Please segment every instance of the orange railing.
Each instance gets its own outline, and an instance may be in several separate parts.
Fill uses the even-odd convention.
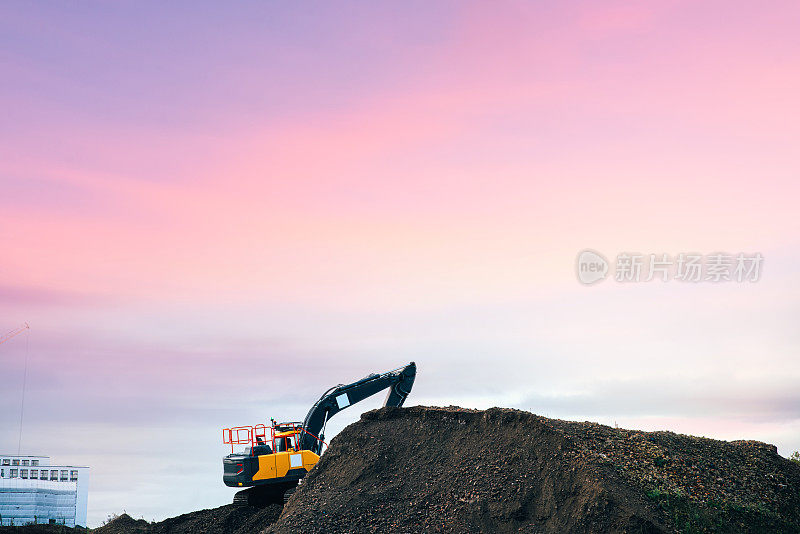
[[[248,445],[252,447],[269,443],[272,445],[272,449],[276,451],[275,444],[275,439],[276,427],[280,427],[280,432],[290,431],[294,430],[307,433],[327,446],[323,440],[302,428],[301,423],[285,423],[279,424],[274,422],[269,426],[262,424],[252,426],[242,426],[223,429],[223,444],[230,445],[232,454],[234,454],[234,445]],[[269,429],[269,435],[266,433]]]
[[[223,429],[223,444],[227,444],[231,445],[231,452],[234,453],[234,445],[244,445],[251,444],[253,440],[254,428],[251,426],[244,426],[240,427],[236,427]]]

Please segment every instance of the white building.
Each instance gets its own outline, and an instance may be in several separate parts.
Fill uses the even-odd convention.
[[[77,525],[86,526],[89,467],[50,465],[50,458],[46,456],[0,455],[0,525],[23,525],[29,523],[51,523],[62,524],[73,527]]]

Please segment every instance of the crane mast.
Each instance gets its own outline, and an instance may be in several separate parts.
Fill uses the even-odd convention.
[[[9,340],[25,331],[30,329],[30,328],[27,322],[22,325],[7,333],[0,337],[0,344],[1,344]]]

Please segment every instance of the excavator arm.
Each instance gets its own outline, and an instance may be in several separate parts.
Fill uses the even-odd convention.
[[[339,385],[326,391],[308,412],[304,421],[300,439],[300,449],[309,450],[317,454],[321,454],[323,436],[321,432],[328,420],[342,410],[383,390],[389,388],[383,406],[401,406],[412,389],[416,373],[416,364],[412,362],[406,366],[380,374],[372,374],[362,379],[347,385]]]

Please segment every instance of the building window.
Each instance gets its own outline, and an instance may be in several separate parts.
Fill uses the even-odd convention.
[[[19,466],[20,464],[20,460],[18,459],[13,459],[12,461],[12,465]]]
[[[76,470],[71,470],[70,473],[70,481],[77,481],[78,479],[78,471]]]
[[[39,464],[39,460],[32,460],[31,462],[31,466],[38,466]]]
[[[24,460],[22,460],[22,466],[28,466],[30,463],[30,461],[26,459]]]
[[[38,479],[38,469],[32,469],[30,473],[30,478],[33,479]]]
[[[40,480],[47,480],[48,478],[48,470],[41,470],[40,475]]]
[[[5,457],[2,461],[2,465],[6,466],[10,465],[10,459],[6,458]]]
[[[0,478],[4,478],[5,476],[5,469],[0,469]]]
[[[51,470],[50,473],[50,480],[53,481],[57,481],[58,479],[58,470]]]
[[[10,472],[10,478],[17,478],[18,474],[18,470],[16,469],[11,469]]]
[[[28,478],[28,469],[22,469],[21,472],[21,478],[26,479]]]
[[[61,476],[60,480],[63,481],[68,481],[68,470],[61,470]]]

